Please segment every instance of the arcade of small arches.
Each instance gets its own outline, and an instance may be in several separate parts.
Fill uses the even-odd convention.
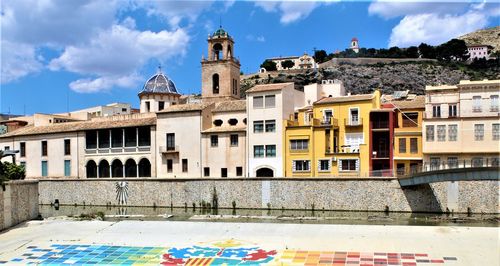
[[[133,159],[131,158],[126,160],[124,164],[120,159],[115,159],[110,163],[105,159],[100,160],[97,165],[96,161],[92,160],[87,161],[86,166],[86,174],[87,178],[111,178],[134,177],[151,177],[151,163],[147,158],[143,158],[139,160],[139,164]]]

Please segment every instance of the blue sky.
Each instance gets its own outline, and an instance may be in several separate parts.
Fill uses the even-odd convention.
[[[163,70],[176,84],[182,94],[199,93],[201,86],[201,56],[207,52],[206,37],[219,27],[219,20],[235,41],[235,55],[240,58],[242,71],[246,73],[256,72],[261,62],[268,57],[292,55],[300,55],[305,52],[312,54],[314,48],[330,52],[346,49],[352,37],[358,37],[361,47],[387,48],[394,45],[405,47],[423,42],[436,45],[455,37],[478,29],[499,25],[500,9],[498,2],[377,2],[297,1],[144,1],[138,0],[108,1],[86,0],[79,1],[51,0],[1,0],[1,71],[0,112],[16,114],[49,113],[64,112],[112,102],[127,102],[138,107],[137,95],[146,80],[156,72],[157,66],[161,64]]]

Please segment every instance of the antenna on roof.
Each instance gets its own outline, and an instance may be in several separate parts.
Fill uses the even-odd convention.
[[[162,73],[162,67],[160,63],[158,66],[158,73]]]
[[[220,28],[222,28],[221,15],[219,17],[219,24]]]

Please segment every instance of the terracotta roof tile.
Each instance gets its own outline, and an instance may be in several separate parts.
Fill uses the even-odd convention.
[[[143,117],[126,119],[124,115],[121,119],[112,120],[108,119],[99,119],[81,122],[69,122],[53,124],[45,126],[37,126],[29,125],[7,133],[0,136],[0,138],[5,138],[15,136],[35,135],[42,134],[60,133],[81,131],[95,129],[104,129],[122,127],[144,126],[156,124],[156,116]],[[114,118],[119,118],[118,116]]]
[[[225,126],[223,127],[212,127],[201,132],[204,133],[208,133],[225,132],[239,132],[246,131],[246,126]]]
[[[221,102],[215,104],[215,107],[212,112],[221,112],[240,111],[246,111],[246,100],[235,100],[231,101],[227,101]]]
[[[206,108],[212,104],[213,103],[193,103],[189,104],[183,104],[173,105],[168,107],[162,111],[158,112],[159,114],[166,113],[182,112],[195,111],[200,111]]]
[[[373,99],[374,95],[372,94],[363,94],[361,95],[352,95],[348,96],[332,97],[325,97],[315,102],[314,104],[318,104],[335,103],[349,102],[356,101],[369,100]]]
[[[400,109],[408,109],[425,108],[425,96],[423,95],[418,95],[420,96],[416,96],[415,99],[411,100],[393,100],[389,102],[393,104],[393,105]]]
[[[280,90],[288,86],[292,85],[292,88],[294,83],[289,83],[291,82],[287,83],[283,83],[265,84],[257,85],[246,91],[246,93],[261,92],[265,91],[269,91]]]

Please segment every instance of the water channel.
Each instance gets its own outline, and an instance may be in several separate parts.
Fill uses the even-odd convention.
[[[463,214],[410,213],[384,212],[337,211],[309,210],[266,210],[244,209],[225,209],[211,210],[190,207],[186,208],[150,207],[72,206],[62,206],[56,207],[49,205],[40,205],[40,212],[43,219],[62,216],[77,217],[94,215],[100,212],[104,214],[104,220],[109,221],[128,220],[161,221],[195,221],[228,222],[276,223],[296,223],[329,224],[394,225],[435,226],[464,226],[499,227],[500,216],[492,214],[475,214],[471,215]]]

